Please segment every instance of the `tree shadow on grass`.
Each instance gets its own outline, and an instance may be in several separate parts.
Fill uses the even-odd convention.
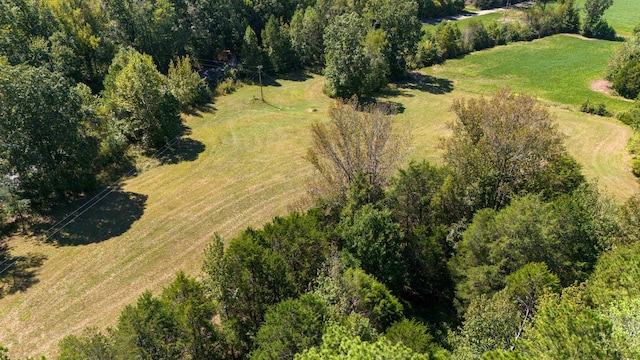
[[[312,78],[310,75],[303,71],[298,70],[286,73],[282,73],[262,72],[262,85],[272,87],[281,87],[282,85],[279,80],[293,81],[298,82],[303,82],[307,80]],[[259,81],[257,77],[253,81],[253,85],[259,85]]]
[[[162,164],[175,164],[186,161],[196,161],[200,153],[204,152],[205,146],[202,142],[186,137],[184,137],[179,139],[158,157]]]
[[[197,105],[193,107],[191,107],[183,111],[186,115],[188,115],[198,117],[203,117],[203,113],[207,113],[214,114],[217,110],[216,106],[215,108],[212,103],[208,103],[208,104],[201,105]]]
[[[433,94],[440,95],[449,93],[453,91],[453,83],[451,80],[443,78],[439,78],[417,72],[411,72],[407,78],[397,84],[397,90],[390,90],[393,91],[397,91],[398,95],[411,96],[401,91],[402,90],[416,90]]]
[[[39,269],[47,258],[44,254],[29,253],[28,254],[19,256],[11,256],[7,258],[5,263],[0,268],[0,293],[0,299],[5,295],[26,291],[30,287],[40,282],[37,277]]]
[[[279,79],[291,81],[302,82],[312,78],[309,74],[304,71],[295,71],[291,72],[282,74],[278,74],[277,77]]]
[[[357,100],[361,108],[360,110],[366,110],[366,108],[372,106],[382,111],[386,114],[391,115],[400,114],[405,111],[405,107],[403,103],[393,101],[383,100],[373,97],[363,97]],[[382,94],[386,96],[386,93]]]
[[[107,189],[96,194],[88,200],[84,199],[64,206],[72,211],[57,210],[62,216],[50,216],[50,224],[43,224],[39,232],[47,237],[46,241],[61,246],[70,246],[85,245],[104,241],[123,234],[142,216],[148,196],[131,192],[126,192],[119,189]]]

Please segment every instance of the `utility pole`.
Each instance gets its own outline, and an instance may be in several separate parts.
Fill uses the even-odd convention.
[[[260,85],[261,101],[264,102],[263,92],[262,85],[262,81],[261,72],[263,68],[262,64],[257,66],[258,72]]]

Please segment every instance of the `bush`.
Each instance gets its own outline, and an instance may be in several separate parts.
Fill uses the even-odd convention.
[[[169,67],[167,79],[167,85],[171,93],[178,99],[182,110],[186,110],[192,107],[205,104],[211,100],[208,88],[204,79],[200,78],[198,74],[192,70],[190,59],[187,55],[186,57],[178,59],[175,63],[171,61]]]
[[[628,111],[619,114],[618,119],[623,123],[632,127],[637,131],[640,129],[640,106],[636,106]]]
[[[434,39],[428,35],[423,38],[423,39],[418,45],[416,60],[418,66],[429,66],[437,64],[442,62],[442,60],[438,54],[438,49]]]
[[[462,37],[463,47],[465,52],[469,52],[476,51],[488,48],[495,46],[495,42],[493,41],[483,23],[477,20],[473,19],[469,21],[469,22],[466,28],[462,32]]]
[[[437,27],[435,36],[438,56],[442,59],[452,59],[464,54],[461,37],[461,33],[456,23],[446,23],[440,23]]]
[[[507,24],[500,22],[494,20],[488,24],[486,28],[489,36],[492,42],[496,45],[505,45],[507,42],[506,33],[507,35]]]
[[[511,22],[506,25],[506,30],[505,38],[507,43],[521,41],[529,41],[535,38],[535,34],[529,25],[521,22]]]
[[[636,132],[629,140],[628,146],[629,150],[633,157],[631,164],[632,168],[632,172],[638,177],[640,177],[640,133]]]
[[[637,177],[640,177],[640,158],[636,157],[635,156],[632,160],[631,165],[633,174]]]
[[[600,103],[596,105],[591,104],[589,100],[590,99],[586,99],[581,105],[580,111],[586,113],[592,114],[600,116],[611,116],[611,113],[606,109],[606,105],[604,103]]]
[[[228,78],[223,81],[216,86],[216,91],[218,94],[227,95],[234,93],[240,86],[239,87],[240,84],[236,82],[236,80],[232,78]]]
[[[613,88],[622,96],[629,99],[633,99],[637,98],[640,91],[640,62],[637,58],[633,58],[622,67],[613,80]]]

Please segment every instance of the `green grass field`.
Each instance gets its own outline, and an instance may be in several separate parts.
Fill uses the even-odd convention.
[[[216,98],[213,112],[185,118],[192,133],[184,143],[188,154],[183,160],[153,168],[123,183],[122,188],[66,228],[60,243],[43,243],[41,238],[17,235],[9,241],[15,255],[37,255],[46,257],[41,267],[32,269],[35,280],[31,287],[0,299],[0,343],[9,347],[13,357],[55,355],[58,341],[67,334],[78,333],[87,326],[102,328],[114,325],[122,308],[131,303],[145,290],[157,291],[169,282],[180,269],[198,276],[204,247],[215,231],[228,239],[247,226],[259,226],[277,215],[284,215],[302,194],[313,169],[302,158],[310,141],[310,123],[326,120],[330,100],[322,94],[323,78],[314,76],[304,80],[279,80],[279,86],[265,87],[266,105],[253,99],[260,93],[256,86],[245,86],[232,95]],[[554,38],[502,47],[472,55],[429,70],[432,76],[388,90],[381,99],[400,105],[404,110],[397,118],[399,126],[411,128],[414,144],[408,159],[440,160],[439,139],[448,135],[447,123],[454,119],[448,109],[453,98],[491,94],[496,89],[508,84],[518,91],[532,92],[544,100],[561,102],[551,109],[567,139],[567,148],[584,166],[584,173],[620,201],[638,191],[638,181],[631,175],[626,144],[632,130],[613,119],[592,116],[569,110],[588,93],[588,81],[599,76],[601,69],[578,71],[560,77],[566,84],[547,83],[541,74],[552,69],[571,69],[579,65],[567,59],[548,63],[554,52],[565,52],[574,57],[590,56],[584,62],[594,61],[612,51],[616,44],[587,41],[565,37]],[[111,230],[107,236],[96,237],[97,229]],[[625,104],[604,98],[614,108]],[[560,94],[567,90],[566,107]],[[514,62],[522,62],[508,69],[502,67]],[[67,209],[58,210],[58,216],[64,215]]]
[[[587,99],[596,103],[605,103],[608,109],[615,111],[626,110],[629,106],[629,102],[591,90],[591,82],[604,78],[604,70],[611,55],[622,43],[583,39],[565,35],[556,35],[528,43],[520,42],[470,54],[461,59],[449,60],[444,64],[428,69],[428,74],[453,80],[457,88],[481,94],[495,91],[508,85],[515,91],[528,93],[549,101],[569,105],[576,109]]]
[[[614,0],[612,6],[605,12],[604,17],[617,32],[621,36],[627,37],[631,36],[634,27],[640,24],[640,1],[634,0]],[[576,0],[576,6],[581,9],[583,7],[585,0]]]
[[[496,12],[483,15],[469,17],[458,20],[456,22],[458,26],[462,31],[472,19],[480,21],[487,24],[495,20],[505,19],[509,17],[509,12]],[[426,24],[422,26],[423,31],[429,31],[434,32],[438,24]]]

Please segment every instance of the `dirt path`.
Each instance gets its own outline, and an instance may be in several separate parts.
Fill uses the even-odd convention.
[[[589,38],[579,34],[569,33],[562,33],[562,35],[572,37],[583,40],[590,41],[594,41],[598,39],[593,38]]]
[[[534,1],[529,1],[520,3],[506,7],[482,10],[475,12],[466,12],[462,14],[454,15],[446,17],[424,21],[423,24],[437,24],[443,21],[455,21],[467,18],[505,11],[512,9],[520,9],[532,5]]]
[[[610,94],[612,89],[611,87],[611,83],[608,81],[603,79],[599,79],[591,83],[591,87],[590,85],[591,90],[598,92],[601,92],[606,94]]]

